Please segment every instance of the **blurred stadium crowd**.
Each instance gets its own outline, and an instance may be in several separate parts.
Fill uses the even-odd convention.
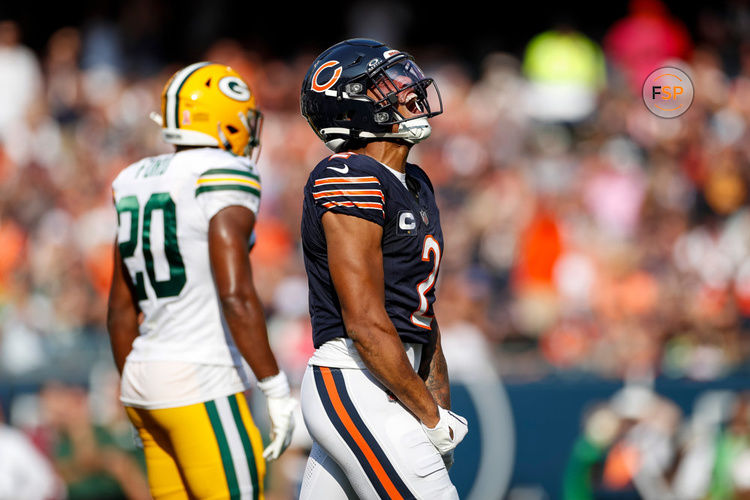
[[[563,474],[561,496],[565,500],[607,499],[722,500],[750,498],[750,454],[747,447],[750,434],[750,394],[737,395],[728,390],[707,390],[696,398],[689,414],[669,399],[640,384],[628,384],[607,400],[592,402],[584,413],[582,433],[575,440]]]
[[[415,148],[410,159],[427,169],[437,190],[446,242],[436,308],[452,370],[470,372],[479,355],[509,380],[536,380],[550,374],[584,374],[617,379],[663,376],[706,381],[749,371],[750,348],[750,6],[739,1],[701,15],[691,33],[656,0],[640,0],[598,40],[565,26],[554,26],[530,39],[523,54],[488,53],[479,69],[417,47],[405,47],[438,82],[446,112],[433,121],[433,138]],[[76,382],[111,378],[109,346],[104,325],[116,216],[111,200],[110,182],[123,167],[144,156],[170,151],[147,116],[160,108],[160,92],[169,75],[187,61],[164,61],[159,70],[137,74],[121,70],[122,42],[116,30],[67,27],[52,33],[43,51],[30,51],[16,22],[0,21],[0,379],[7,382],[45,381],[45,388],[33,402],[19,396],[5,414],[20,428],[45,423],[60,432],[71,406],[60,399],[89,397],[48,380]],[[299,243],[302,187],[311,168],[327,153],[299,113],[299,85],[314,53],[283,60],[262,56],[233,39],[217,41],[203,58],[231,65],[252,84],[265,117],[260,161],[263,195],[253,259],[256,284],[266,307],[272,344],[293,383],[298,383],[311,350],[306,284]],[[641,100],[641,83],[653,68],[671,64],[690,74],[696,93],[690,110],[680,118],[667,120],[651,115]],[[116,388],[100,393],[99,423],[116,421],[105,439],[117,439]],[[109,460],[115,478],[134,465],[124,455]],[[746,410],[741,443],[733,454],[748,453],[750,437]],[[598,424],[606,428],[606,414],[597,412]],[[70,485],[77,474],[62,475]]]

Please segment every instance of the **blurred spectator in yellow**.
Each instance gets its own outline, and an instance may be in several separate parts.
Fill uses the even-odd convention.
[[[567,26],[561,26],[534,36],[527,45],[523,57],[522,70],[528,82],[524,105],[529,115],[534,118],[542,121],[563,122],[577,122],[587,117],[595,110],[598,94],[606,82],[606,66],[604,56],[598,44],[583,34]]]

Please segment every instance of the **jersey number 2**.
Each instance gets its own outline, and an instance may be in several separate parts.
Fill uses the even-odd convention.
[[[422,254],[422,261],[429,261],[432,253],[433,263],[433,268],[425,280],[424,280],[417,285],[417,290],[419,298],[419,307],[411,316],[411,322],[415,325],[427,329],[431,329],[432,317],[427,315],[429,307],[429,302],[426,295],[434,286],[440,263],[441,253],[441,249],[437,240],[431,235],[427,235],[424,240]]]
[[[143,220],[140,234],[142,243],[141,248],[150,284],[158,298],[173,297],[180,293],[186,282],[185,269],[182,256],[179,249],[177,238],[176,208],[174,202],[168,193],[155,193],[148,199],[143,211]],[[123,223],[121,215],[125,213],[130,213],[130,220],[129,239],[118,243],[120,254],[123,259],[134,256],[138,243],[140,220],[140,207],[137,197],[130,195],[122,198],[116,205],[119,226]],[[156,277],[152,247],[152,220],[154,211],[161,211],[163,216],[163,230],[164,252],[169,268],[169,279],[158,281]],[[135,276],[135,293],[139,301],[147,299],[142,272],[137,272]]]

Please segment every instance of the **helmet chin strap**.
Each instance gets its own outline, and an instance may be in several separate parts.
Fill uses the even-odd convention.
[[[385,132],[381,133],[359,132],[359,138],[367,140],[390,139],[397,139],[412,144],[416,144],[428,138],[431,134],[431,127],[426,117],[420,117],[400,122],[396,132]]]
[[[367,141],[378,140],[386,140],[397,139],[412,145],[416,144],[428,138],[431,134],[431,127],[426,117],[420,117],[400,122],[396,132],[373,133],[363,131],[358,133],[358,139]],[[331,128],[320,129],[320,134],[324,138],[326,146],[332,151],[337,152],[346,142],[346,138],[341,136],[351,136],[351,130],[346,128]],[[327,137],[330,133],[333,137]]]
[[[338,137],[325,141],[325,145],[332,151],[335,153],[340,152],[341,147],[342,148],[346,141],[345,139]]]
[[[387,137],[399,138],[411,144],[416,144],[428,138],[431,134],[431,127],[426,117],[421,117],[399,123],[398,132],[386,134]]]

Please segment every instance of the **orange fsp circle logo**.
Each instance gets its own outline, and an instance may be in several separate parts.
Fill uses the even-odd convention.
[[[331,60],[320,66],[313,75],[311,87],[314,92],[324,92],[333,86],[339,79],[342,73],[342,68],[340,67],[336,68],[328,81],[322,84],[317,81],[322,71],[328,68],[338,65],[339,61]]]
[[[643,101],[649,111],[662,118],[674,118],[680,116],[686,112],[692,103],[694,95],[694,88],[691,80],[685,72],[675,67],[663,67],[651,72],[644,82],[642,92]]]

